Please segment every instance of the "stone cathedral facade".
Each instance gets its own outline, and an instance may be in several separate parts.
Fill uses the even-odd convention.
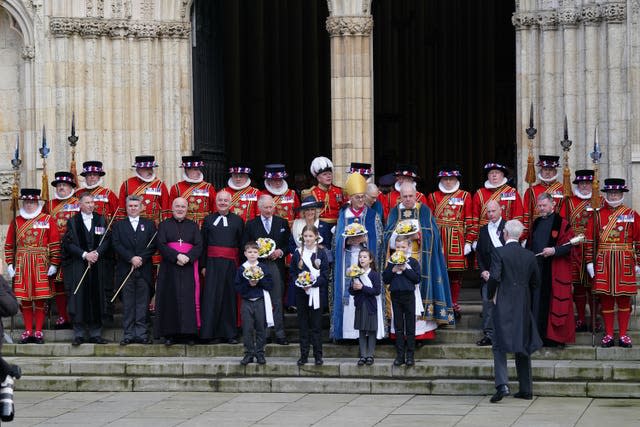
[[[38,153],[44,124],[51,152],[46,165],[50,177],[55,170],[68,169],[72,154],[67,140],[73,111],[80,140],[75,155],[79,168],[83,160],[102,159],[108,171],[105,184],[114,189],[131,173],[131,164],[135,154],[155,154],[162,168],[159,174],[168,184],[180,180],[180,156],[193,153],[192,24],[192,0],[0,0],[0,194],[7,199],[13,179],[11,163],[18,137],[22,162],[19,178],[23,186],[41,186],[42,162]],[[534,153],[557,153],[566,114],[572,145],[569,157],[571,170],[592,166],[587,154],[592,150],[595,128],[599,128],[599,141],[604,154],[600,168],[600,178],[615,176],[628,179],[635,208],[640,204],[640,0],[516,0],[511,24],[515,27],[517,156],[516,169],[525,174],[528,151],[526,133],[531,102],[538,134],[534,143]],[[372,162],[374,158],[374,118],[372,33],[377,29],[371,12],[372,0],[328,0],[326,30],[330,40],[331,147],[338,183],[350,161]]]

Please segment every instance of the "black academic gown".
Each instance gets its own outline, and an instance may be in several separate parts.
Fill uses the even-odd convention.
[[[157,281],[156,294],[156,313],[155,334],[156,338],[180,335],[195,335],[198,331],[196,313],[196,287],[194,271],[194,263],[199,259],[202,249],[202,241],[200,231],[196,223],[190,220],[177,221],[172,217],[158,224],[158,249],[162,257]],[[193,248],[187,249],[186,245],[182,250],[169,247],[169,243],[180,241],[184,244],[191,244]],[[180,252],[184,254],[191,260],[185,265],[180,267],[177,263],[177,257]]]
[[[93,213],[91,230],[87,230],[83,222],[82,214],[78,213],[68,221],[66,234],[63,239],[63,245],[64,258],[62,263],[65,291],[68,297],[68,311],[73,323],[92,325],[102,325],[102,315],[105,309],[104,284],[113,273],[113,269],[108,269],[105,263],[105,256],[110,245],[110,236],[106,228],[107,224],[103,216]],[[82,257],[82,253],[97,250],[100,259],[88,271],[77,293],[73,294],[88,264]]]
[[[236,320],[237,316],[236,303],[236,293],[234,287],[234,280],[239,261],[241,243],[243,234],[244,222],[237,214],[229,213],[226,217],[226,225],[218,212],[207,216],[202,225],[202,232],[203,248],[200,266],[207,268],[203,286],[201,290],[201,311],[202,325],[200,331],[200,337],[205,340],[218,339],[231,339],[236,337]],[[219,247],[224,252],[231,252],[236,251],[236,259],[229,256],[207,256],[209,246],[214,250]]]

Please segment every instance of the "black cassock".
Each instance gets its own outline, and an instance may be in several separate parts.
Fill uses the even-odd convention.
[[[159,223],[157,245],[162,258],[158,275],[155,300],[156,308],[155,337],[171,337],[175,335],[196,335],[198,330],[196,311],[196,288],[194,264],[199,258],[202,250],[201,234],[196,223],[187,219],[180,221],[171,218]],[[177,263],[177,256],[181,253],[185,254],[191,260],[185,265],[180,267]],[[169,244],[178,246],[170,248]]]
[[[201,302],[202,324],[200,335],[202,339],[230,339],[236,337],[236,293],[234,289],[234,280],[238,264],[238,259],[243,232],[244,224],[242,220],[237,214],[229,213],[225,218],[216,213],[206,217],[202,226],[203,250],[201,267],[206,267],[205,281],[201,294]],[[207,256],[208,248],[218,256]],[[233,255],[235,251],[235,259]]]

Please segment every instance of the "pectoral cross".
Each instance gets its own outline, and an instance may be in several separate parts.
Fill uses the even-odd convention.
[[[183,241],[180,237],[178,240],[180,246],[182,246]]]

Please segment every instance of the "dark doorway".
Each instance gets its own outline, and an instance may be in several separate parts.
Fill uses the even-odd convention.
[[[230,162],[246,161],[254,168],[255,182],[260,184],[264,163],[285,163],[292,179],[297,172],[307,174],[312,158],[319,155],[331,156],[330,76],[329,35],[324,27],[328,14],[327,1],[273,0],[196,0],[192,9],[195,31],[195,41],[193,50],[194,124],[195,151],[205,157],[211,165],[206,177],[218,187],[226,184],[226,168]]]
[[[463,178],[462,188],[474,190],[483,184],[483,164],[490,160],[497,160],[513,167],[516,157],[515,116],[515,30],[510,22],[515,2],[500,0],[402,0],[374,0],[372,10],[374,21],[374,36],[375,159],[377,175],[392,171],[397,163],[410,161],[417,163],[424,179],[421,186],[423,191],[433,191],[437,183],[434,176],[441,163],[456,163],[462,168]]]

